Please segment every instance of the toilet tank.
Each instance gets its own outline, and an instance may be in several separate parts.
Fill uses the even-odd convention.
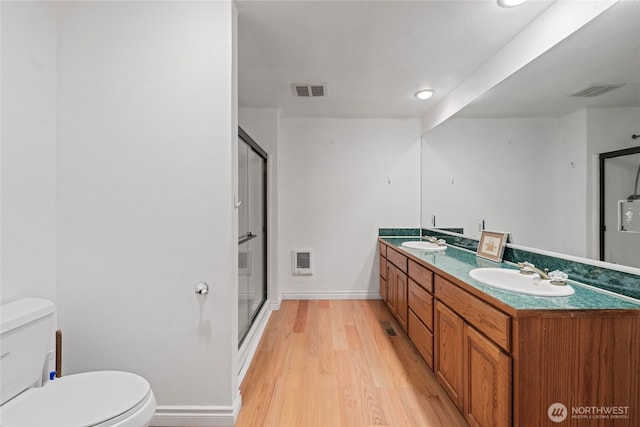
[[[23,391],[40,382],[50,338],[53,332],[53,322],[54,304],[50,301],[38,298],[26,298],[1,305],[0,316],[0,396],[2,404]]]

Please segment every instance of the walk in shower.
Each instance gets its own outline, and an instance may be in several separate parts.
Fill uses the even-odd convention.
[[[239,279],[239,292],[238,297],[239,311],[239,346],[243,342],[261,308],[266,301],[267,291],[267,224],[266,220],[267,212],[267,154],[246,132],[239,128],[238,149],[239,197],[236,203],[239,213],[238,269]]]

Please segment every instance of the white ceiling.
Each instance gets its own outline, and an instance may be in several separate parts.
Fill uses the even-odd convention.
[[[494,0],[396,1],[238,1],[238,78],[239,106],[244,107],[280,108],[282,116],[327,117],[383,117],[387,118],[420,117],[552,4],[552,0],[538,0],[513,8],[500,8]],[[290,85],[294,83],[325,83],[329,92],[325,98],[294,98]],[[420,88],[434,88],[437,94],[429,101],[417,101],[412,94]]]
[[[599,108],[640,106],[640,1],[620,1],[556,46],[548,51],[456,114],[457,117],[560,117],[582,108]],[[590,98],[576,98],[568,95],[595,84],[625,83],[623,87],[599,96]]]

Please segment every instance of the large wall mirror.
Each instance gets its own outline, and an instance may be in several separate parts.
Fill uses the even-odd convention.
[[[461,228],[466,236],[478,238],[483,225],[486,229],[511,232],[511,242],[518,245],[586,258],[600,259],[599,218],[599,154],[636,147],[640,142],[631,135],[640,134],[640,1],[621,1],[453,116],[424,135],[422,141],[422,228]],[[615,200],[634,194],[633,181],[639,166],[637,156],[620,162],[620,169],[610,183],[610,195]],[[610,247],[604,261],[640,268],[640,234],[636,234],[621,248]]]

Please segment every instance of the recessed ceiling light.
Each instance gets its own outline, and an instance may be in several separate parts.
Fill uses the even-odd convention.
[[[529,0],[497,0],[498,5],[505,8],[513,7],[518,6],[524,3]]]
[[[414,94],[415,97],[421,100],[425,100],[430,98],[434,95],[435,91],[431,89],[425,89],[419,91]]]

